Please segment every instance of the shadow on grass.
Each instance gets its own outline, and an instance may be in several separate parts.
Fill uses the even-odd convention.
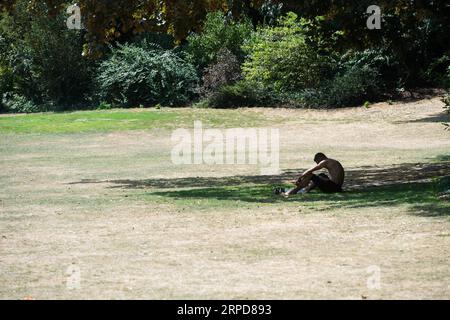
[[[448,122],[450,118],[448,114],[444,112],[438,114],[429,116],[422,118],[413,120],[399,121],[394,122],[396,123],[441,123]]]
[[[412,212],[426,216],[450,216],[450,202],[440,201],[437,197],[436,181],[426,182],[368,187],[364,189],[348,191],[340,194],[325,194],[315,191],[306,195],[300,195],[285,199],[279,196],[273,195],[271,187],[266,185],[252,185],[228,187],[216,187],[171,191],[164,191],[152,192],[153,195],[165,197],[178,200],[187,199],[233,201],[260,203],[274,203],[297,202],[309,207],[320,207],[322,210],[344,208],[363,208],[384,206],[411,205]]]
[[[441,155],[437,157],[434,159],[438,162],[449,162],[449,166],[450,164],[450,155]]]
[[[163,189],[188,188],[208,188],[232,186],[239,186],[247,184],[268,185],[272,186],[289,182],[296,179],[300,173],[304,172],[304,169],[288,170],[279,175],[262,176],[262,175],[250,176],[199,177],[146,179],[138,180],[125,179],[121,180],[99,180],[85,179],[78,182],[69,183],[72,185],[79,184],[112,184],[111,188],[136,189],[146,189],[150,188]],[[450,175],[450,162],[404,164],[388,167],[363,167],[356,169],[347,170],[344,188],[346,191],[357,190],[371,186],[379,186],[423,181],[428,179]]]
[[[345,192],[340,194],[324,194],[316,191],[309,194],[285,199],[272,193],[274,186],[285,185],[287,181],[293,180],[301,170],[289,171],[277,176],[247,176],[215,177],[197,177],[166,179],[125,180],[108,180],[104,181],[90,180],[84,180],[73,184],[105,183],[112,184],[111,188],[138,189],[148,189],[148,194],[174,200],[205,200],[256,203],[272,203],[297,202],[305,206],[317,207],[323,209],[346,208],[360,208],[402,205],[409,205],[414,214],[426,216],[450,216],[450,202],[439,200],[438,195],[438,183],[436,178],[450,175],[450,162],[414,164],[405,164],[386,168],[372,167],[365,167],[348,171],[345,187]]]

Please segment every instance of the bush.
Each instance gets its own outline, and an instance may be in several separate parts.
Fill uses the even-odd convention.
[[[231,85],[227,85],[220,88],[203,102],[207,106],[217,108],[226,108],[249,107],[264,107],[275,106],[281,102],[273,92],[267,88],[261,86],[254,82],[242,80]]]
[[[12,91],[13,87],[13,75],[11,69],[7,66],[0,63],[0,99],[5,94]],[[3,101],[0,100],[0,112],[5,112],[6,110],[6,105],[3,104]]]
[[[375,49],[369,49],[361,51],[356,51],[350,50],[340,57],[339,61],[338,72],[348,72],[355,69],[369,69],[373,70],[373,74],[377,74],[380,79],[379,87],[385,92],[392,92],[403,86],[402,79],[404,73],[406,72],[400,63],[397,57],[393,56],[385,50],[381,48],[377,48]]]
[[[444,87],[450,87],[450,78],[447,71],[450,64],[450,52],[447,53],[440,58],[432,62],[424,72],[422,76],[428,83],[435,86]]]
[[[319,54],[318,51],[308,44],[302,30],[302,24],[297,18],[297,14],[290,13],[279,20],[279,25],[275,27],[263,27],[253,34],[252,38],[246,43],[244,47],[248,54],[248,58],[243,67],[243,71],[246,79],[257,82],[264,86],[274,86],[275,89],[282,92],[292,92],[304,89],[318,87],[323,79],[329,76],[331,72],[331,60],[328,56]]]
[[[369,100],[378,100],[382,94],[392,92],[401,85],[400,79],[404,73],[398,60],[381,49],[373,49],[361,51],[348,51],[344,54],[332,51],[332,42],[337,40],[333,37],[329,40],[323,40],[320,36],[312,37],[307,33],[314,24],[309,20],[302,19],[298,20],[294,13],[289,13],[280,19],[276,27],[261,27],[244,46],[248,53],[248,57],[243,66],[243,72],[246,80],[253,81],[266,88],[273,88],[284,104],[299,107],[332,107],[353,106],[361,104]]]
[[[113,106],[110,104],[105,102],[101,102],[101,104],[100,102],[96,109],[99,110],[109,110],[113,109]]]
[[[375,70],[367,66],[353,68],[337,76],[331,80],[326,81],[326,84],[316,89],[306,89],[300,93],[299,101],[302,106],[315,107],[322,107],[329,108],[361,105],[366,101],[376,99],[379,92],[379,87],[380,79]]]
[[[191,61],[196,67],[198,71],[202,74],[206,67],[216,62],[217,55],[222,48],[226,48],[237,57],[238,61],[242,62],[244,59],[244,53],[241,47],[245,40],[249,38],[253,29],[251,22],[247,19],[240,21],[234,21],[221,12],[208,13],[201,33],[194,33],[187,38],[188,43],[187,50],[190,56]]]
[[[447,113],[449,116],[450,118],[450,89],[448,89],[447,93],[444,97],[443,100],[445,104],[444,108]],[[450,129],[450,123],[444,123],[444,126],[447,128],[445,129]],[[450,82],[450,67],[448,67],[448,76]]]
[[[13,113],[32,113],[42,111],[47,111],[36,105],[25,97],[14,93],[4,93],[2,97],[2,103],[5,109],[5,111]]]
[[[400,68],[396,60],[380,50],[367,50],[363,51],[349,51],[340,58],[334,68],[336,73],[332,79],[324,79],[324,83],[317,88],[303,90],[298,97],[301,104],[312,107],[332,107],[353,106],[360,105],[367,101],[375,101],[380,99],[383,94],[394,90],[398,84],[397,81]]]
[[[279,20],[279,25],[275,27],[264,27],[259,29],[245,46],[249,56],[243,67],[245,79],[259,83],[262,87],[273,88],[281,100],[286,104],[298,107],[332,107],[353,106],[361,104],[369,100],[378,100],[382,93],[393,91],[399,84],[402,72],[399,64],[396,59],[387,54],[382,50],[347,51],[344,55],[329,51],[328,46],[323,47],[320,39],[314,39],[305,35],[305,31],[308,25],[308,21],[298,20],[296,14],[290,13]]]
[[[217,62],[209,66],[205,71],[203,78],[203,84],[200,89],[200,93],[203,97],[207,97],[215,92],[221,87],[226,85],[230,85],[241,79],[241,68],[238,59],[229,50],[225,48],[218,52]]]
[[[166,106],[183,105],[190,101],[195,96],[198,80],[194,67],[172,51],[162,49],[144,41],[140,46],[134,45],[120,45],[112,49],[111,56],[100,64],[96,80],[98,84],[99,100],[121,106],[155,105],[159,103]]]

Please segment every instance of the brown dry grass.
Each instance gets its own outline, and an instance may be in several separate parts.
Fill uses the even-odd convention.
[[[258,174],[258,167],[207,166],[175,167],[170,162],[170,130],[151,130],[114,133],[5,136],[1,145],[0,202],[0,298],[19,299],[30,297],[37,299],[86,299],[251,298],[360,299],[364,296],[373,299],[450,298],[450,220],[444,216],[436,217],[422,216],[405,204],[352,207],[303,206],[301,201],[293,203],[244,203],[237,205],[224,201],[212,206],[157,197],[142,196],[142,189],[127,188],[113,183],[78,183],[84,180],[103,181],[193,177],[223,177]],[[257,112],[275,120],[273,126],[282,129],[282,169],[307,168],[315,151],[323,151],[341,160],[348,169],[384,168],[407,163],[429,163],[450,154],[450,138],[439,123],[443,105],[436,98],[404,104],[378,104],[368,108],[327,111],[271,109],[242,110],[242,114]],[[381,289],[367,289],[367,268],[373,264],[381,268]],[[71,265],[81,272],[80,289],[67,289],[67,270]],[[153,191],[150,185],[145,192]]]

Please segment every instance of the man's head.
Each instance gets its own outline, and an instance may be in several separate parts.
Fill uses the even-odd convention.
[[[314,158],[314,161],[318,164],[323,161],[327,159],[328,159],[326,155],[322,153],[317,153]]]

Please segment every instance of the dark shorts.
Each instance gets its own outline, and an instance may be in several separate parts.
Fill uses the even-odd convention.
[[[321,190],[322,192],[327,193],[337,193],[342,192],[342,187],[334,182],[330,180],[330,179],[327,175],[322,173],[322,174],[317,175],[313,175],[312,180],[317,188]]]

